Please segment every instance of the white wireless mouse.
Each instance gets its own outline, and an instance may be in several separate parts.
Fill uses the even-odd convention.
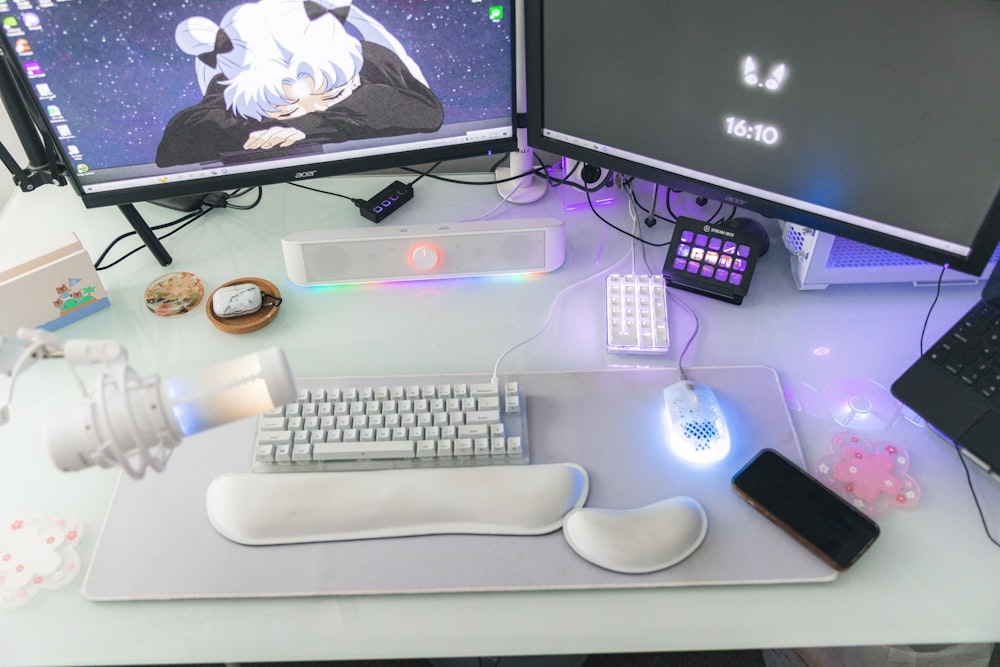
[[[649,573],[669,567],[683,561],[699,547],[706,536],[708,524],[707,514],[699,502],[687,496],[677,496],[635,509],[617,510],[584,507],[569,512],[563,522],[563,534],[571,548],[584,559],[605,569],[628,574]]]
[[[699,463],[713,463],[722,459],[728,454],[731,444],[730,432],[715,393],[707,386],[682,379],[664,389],[666,435],[670,449],[683,460]]]

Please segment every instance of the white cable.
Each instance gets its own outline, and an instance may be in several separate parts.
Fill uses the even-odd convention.
[[[25,366],[33,357],[38,350],[42,349],[46,346],[46,342],[42,340],[37,340],[28,346],[15,363],[10,373],[11,378],[6,399],[0,407],[0,425],[6,424],[9,420],[9,407],[12,402],[13,398],[14,385],[18,376]]]
[[[619,259],[606,268],[600,269],[596,272],[562,288],[554,297],[546,318],[540,328],[534,333],[510,347],[500,354],[494,365],[491,380],[497,382],[500,364],[506,356],[518,348],[537,338],[550,324],[558,301],[563,295],[571,290],[596,278],[604,276],[626,259],[633,253],[633,248],[630,240],[628,252]]]
[[[68,364],[71,372],[75,379],[80,390],[82,395],[86,398],[88,394],[85,383],[82,378],[75,366],[72,364]]]
[[[628,205],[628,212],[633,224],[633,230],[636,236],[641,239],[641,230],[637,211],[631,189],[631,183],[626,188],[626,194]],[[630,250],[631,256],[632,274],[636,274],[635,251],[635,243],[634,239],[630,239]]]
[[[671,300],[679,305],[691,315],[694,320],[695,326],[694,330],[687,340],[678,358],[678,371],[681,380],[686,380],[687,377],[683,367],[683,359],[700,330],[700,320],[694,310],[687,304],[678,298],[672,290],[667,290],[667,293]]]
[[[700,320],[694,310],[687,304],[676,296],[675,291],[667,289],[666,293],[672,301],[680,306],[693,318],[695,326],[694,330],[688,338],[678,358],[678,369],[680,380],[686,380],[687,378],[683,365],[683,360],[698,334],[700,330]],[[634,208],[634,201],[629,191],[629,210],[633,217],[633,222],[636,235],[641,239],[641,228],[638,223],[638,218],[637,213]],[[645,244],[642,245],[643,257],[646,264],[646,271],[649,272],[648,262],[645,258]],[[635,260],[633,255],[633,273]],[[631,188],[631,183],[627,187]]]
[[[502,198],[500,202],[487,212],[478,217],[461,221],[462,222],[475,222],[483,220],[491,216],[503,205],[509,202],[514,195],[521,187],[525,185],[528,181],[521,179],[513,189]],[[546,179],[546,188],[548,187],[548,183]]]

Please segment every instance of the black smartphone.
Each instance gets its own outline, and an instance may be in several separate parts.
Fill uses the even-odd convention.
[[[875,522],[775,450],[765,448],[733,476],[732,488],[751,505],[833,568],[842,571],[853,565],[878,537],[880,530]]]

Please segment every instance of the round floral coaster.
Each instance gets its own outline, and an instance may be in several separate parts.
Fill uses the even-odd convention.
[[[885,441],[872,443],[854,432],[840,432],[831,439],[831,452],[816,463],[816,474],[825,484],[866,514],[876,516],[889,507],[910,507],[916,505],[921,495],[919,485],[908,473],[910,458],[907,452],[899,445]]]
[[[196,308],[204,296],[204,288],[202,282],[195,274],[188,272],[175,272],[161,276],[151,283],[145,290],[144,297],[147,308],[157,315],[165,317],[174,316],[188,312]]]
[[[12,609],[21,606],[43,590],[60,588],[74,579],[81,569],[81,562],[76,550],[84,532],[81,521],[64,517],[48,518],[29,516],[9,519],[0,525],[0,608]]]

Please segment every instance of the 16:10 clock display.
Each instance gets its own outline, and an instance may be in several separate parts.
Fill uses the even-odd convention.
[[[770,146],[780,144],[781,136],[779,128],[773,125],[762,123],[753,123],[746,119],[735,116],[725,117],[725,132],[732,137]]]

